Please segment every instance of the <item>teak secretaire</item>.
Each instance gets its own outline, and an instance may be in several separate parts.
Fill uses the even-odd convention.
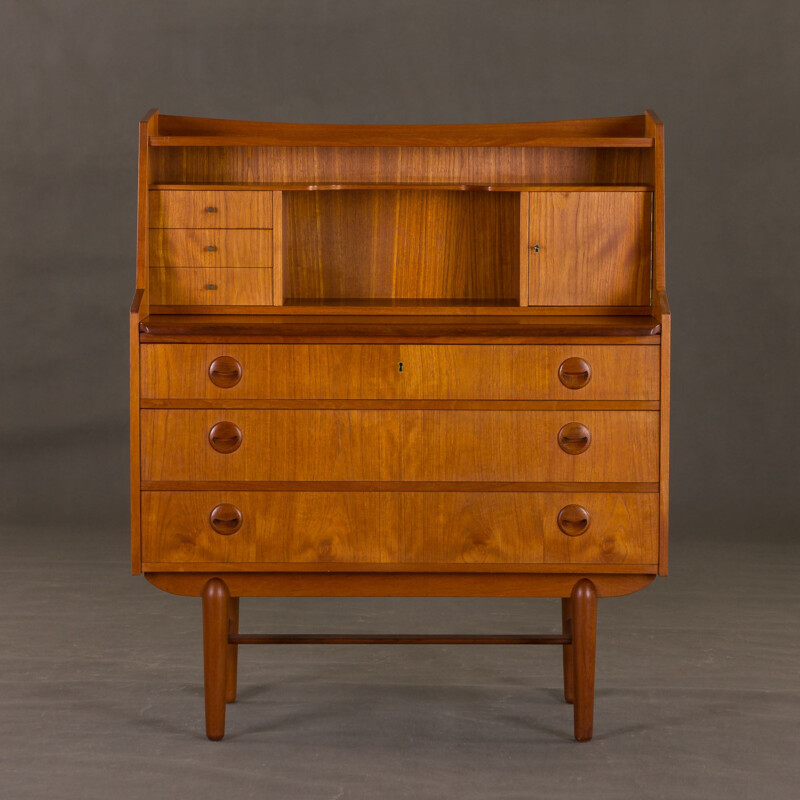
[[[132,569],[166,592],[202,597],[207,736],[223,737],[226,703],[235,700],[239,643],[450,643],[557,644],[563,647],[565,698],[574,704],[575,738],[592,738],[596,598],[631,594],[667,572],[667,526],[670,316],[665,293],[663,127],[655,115],[508,125],[356,126],[276,124],[168,116],[152,111],[140,123],[137,285],[131,316]],[[562,598],[562,634],[508,636],[282,636],[239,633],[238,602],[244,596],[441,596]]]

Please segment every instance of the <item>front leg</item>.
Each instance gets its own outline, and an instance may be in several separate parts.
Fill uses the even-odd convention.
[[[206,734],[211,741],[223,739],[225,728],[226,666],[228,647],[229,613],[230,595],[226,584],[218,577],[211,579],[205,584],[202,595],[203,638],[204,652],[204,679]]]
[[[597,610],[597,595],[595,585],[588,579],[580,579],[573,588],[571,596],[572,615],[574,702],[574,738],[579,741],[587,741],[592,738],[593,732],[595,657]]]

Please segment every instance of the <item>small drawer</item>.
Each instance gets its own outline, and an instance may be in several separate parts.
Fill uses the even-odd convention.
[[[659,397],[659,347],[639,345],[582,346],[562,345],[268,345],[228,345],[148,344],[141,348],[141,389],[144,399],[388,399],[411,400],[554,400],[657,401]],[[238,364],[239,378],[235,383],[214,381],[210,365],[222,357]]]
[[[242,268],[271,267],[273,263],[273,238],[271,230],[219,230],[197,229],[161,229],[150,231],[150,267],[238,267]]]
[[[389,481],[440,482],[656,482],[659,474],[659,415],[657,411],[358,410],[288,409],[251,410],[229,409],[145,409],[140,415],[142,480],[147,481]],[[581,447],[565,447],[562,432],[576,428],[567,441]]]
[[[209,228],[271,229],[273,225],[273,207],[272,192],[240,190],[228,191],[194,190],[149,190],[149,228]]]
[[[271,305],[273,296],[273,269],[207,268],[151,268],[149,272],[151,305]]]
[[[144,561],[154,563],[228,564],[247,563],[371,563],[396,564],[398,569],[415,564],[564,565],[566,571],[580,565],[617,564],[654,566],[657,559],[658,527],[658,495],[654,493],[471,492],[158,491],[142,493],[142,529]]]

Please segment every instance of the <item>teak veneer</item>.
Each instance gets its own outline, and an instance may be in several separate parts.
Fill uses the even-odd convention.
[[[670,312],[665,289],[663,126],[656,115],[504,125],[392,126],[292,125],[168,116],[152,111],[140,122],[136,291],[130,315],[132,569],[166,592],[202,598],[207,736],[223,738],[226,704],[236,700],[238,647],[245,644],[552,644],[563,650],[565,700],[573,705],[575,739],[592,738],[597,598],[629,595],[667,573]],[[561,597],[561,633],[505,635],[295,635],[239,632],[239,598],[268,596]]]

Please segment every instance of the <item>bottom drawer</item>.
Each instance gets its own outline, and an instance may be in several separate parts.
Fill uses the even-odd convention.
[[[142,492],[143,561],[147,564],[183,564],[316,563],[441,564],[654,565],[657,560],[658,528],[658,495],[654,493],[508,492],[321,492],[247,491],[165,492]]]
[[[271,305],[273,301],[273,270],[265,268],[181,268],[168,267],[164,268],[149,268],[151,305]]]

